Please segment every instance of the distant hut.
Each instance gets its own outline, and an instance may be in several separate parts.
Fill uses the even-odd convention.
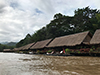
[[[19,50],[17,49],[19,48],[14,48],[13,50],[14,52]]]
[[[43,50],[43,52],[45,48],[52,40],[53,39],[49,39],[47,40],[39,41],[34,44],[30,49],[33,50],[37,50],[35,51],[39,50]]]
[[[23,46],[22,47],[16,48],[13,49],[14,52],[18,52],[22,50]]]
[[[100,47],[100,29],[96,30],[96,31],[93,36],[93,37],[90,42],[90,43],[92,46],[96,46]]]
[[[3,52],[13,52],[13,50],[9,49],[4,49]]]
[[[28,53],[33,53],[33,51],[29,49],[36,43],[32,43],[27,45],[26,45],[22,47],[21,51],[22,51],[27,54]]]
[[[27,45],[17,48],[12,49],[14,50],[12,51],[16,52],[20,53],[18,52],[24,53],[28,53],[28,50],[31,49],[29,48],[35,44],[36,43],[32,43]]]
[[[23,46],[22,50],[28,50],[36,43],[33,43]]]
[[[14,48],[13,50],[14,52],[18,52],[19,51],[18,48]]]
[[[18,51],[19,51],[23,50],[24,46],[20,47],[19,46]]]
[[[79,45],[89,45],[90,39],[91,41],[92,36],[89,31],[85,31],[87,32],[83,32],[70,35],[59,37],[56,38],[46,47],[51,48],[62,48],[65,47],[63,48],[70,47],[71,47]]]

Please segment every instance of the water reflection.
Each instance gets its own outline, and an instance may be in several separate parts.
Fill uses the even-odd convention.
[[[99,75],[100,73],[100,57],[81,57],[71,56],[65,57],[53,56],[37,55],[28,55],[22,54],[6,53],[0,53],[0,75]]]

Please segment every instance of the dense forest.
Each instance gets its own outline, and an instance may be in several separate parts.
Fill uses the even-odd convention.
[[[43,40],[57,37],[67,35],[76,33],[80,32],[87,31],[89,30],[92,34],[94,33],[96,29],[100,29],[100,10],[94,9],[90,9],[90,7],[87,7],[83,8],[80,9],[79,7],[78,9],[74,11],[74,16],[67,16],[60,13],[55,14],[52,21],[44,27],[34,33],[33,35],[27,34],[25,38],[20,41],[16,44],[16,47],[20,47],[30,43]]]

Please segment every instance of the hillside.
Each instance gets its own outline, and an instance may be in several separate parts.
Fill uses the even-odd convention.
[[[9,46],[16,46],[17,42],[2,42],[1,44]]]
[[[10,42],[5,45],[9,46],[16,46],[16,42]]]

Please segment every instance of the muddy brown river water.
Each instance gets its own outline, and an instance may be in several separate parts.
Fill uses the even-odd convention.
[[[0,53],[0,75],[100,75],[100,57],[90,57],[74,56],[69,56],[65,57],[61,56],[53,56],[37,55],[31,55],[23,54],[7,53]]]

